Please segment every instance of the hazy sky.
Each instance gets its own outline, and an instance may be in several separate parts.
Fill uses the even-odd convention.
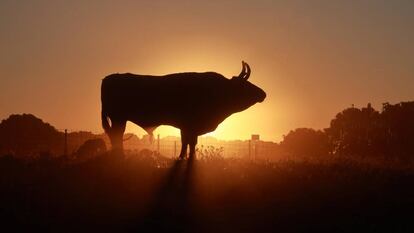
[[[245,1],[100,1],[27,1],[1,0],[0,5],[0,119],[4,118],[13,113],[32,113],[60,129],[83,130],[102,132],[100,120],[100,83],[102,78],[109,74],[119,72],[129,72],[141,74],[163,74],[187,71],[216,71],[230,78],[240,72],[242,59],[248,62],[252,69],[251,82],[259,86],[267,92],[267,99],[242,113],[235,114],[226,120],[213,135],[222,139],[249,138],[251,133],[257,133],[267,140],[278,140],[291,129],[302,127],[325,128],[336,113],[353,104],[359,107],[371,102],[378,109],[383,102],[395,103],[414,99],[414,1],[382,0],[362,1],[285,1],[267,0]],[[145,132],[129,123],[128,130],[141,135]],[[163,127],[159,132],[163,136],[178,131]]]

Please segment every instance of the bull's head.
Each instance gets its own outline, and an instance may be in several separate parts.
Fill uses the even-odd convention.
[[[263,102],[266,97],[266,93],[260,88],[256,86],[248,81],[251,73],[251,70],[249,66],[246,62],[242,61],[242,70],[238,76],[233,76],[231,80],[232,90],[233,95],[234,93],[234,98],[238,99],[238,108],[245,109],[258,102]]]

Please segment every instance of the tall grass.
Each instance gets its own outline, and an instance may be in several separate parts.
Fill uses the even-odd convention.
[[[40,230],[74,232],[83,231],[136,231],[225,232],[300,232],[307,231],[352,232],[408,232],[414,230],[411,215],[414,205],[414,176],[412,167],[395,164],[390,165],[337,157],[329,159],[286,159],[275,162],[228,158],[223,158],[219,148],[203,148],[198,151],[199,159],[193,162],[170,159],[149,151],[123,155],[104,154],[88,160],[77,161],[54,158],[25,161],[6,156],[0,157],[0,216],[4,225],[17,230]]]

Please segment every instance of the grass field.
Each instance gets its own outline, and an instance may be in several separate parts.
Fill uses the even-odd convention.
[[[56,159],[25,162],[6,156],[0,158],[0,215],[3,228],[12,231],[31,231],[38,230],[59,232],[263,232],[413,232],[414,188],[414,174],[411,169],[368,165],[340,159],[321,162],[284,160],[277,162],[251,161],[240,159],[224,159],[218,156],[207,156],[195,161],[179,161],[148,155],[133,155],[126,158],[107,154],[86,161],[71,163]]]

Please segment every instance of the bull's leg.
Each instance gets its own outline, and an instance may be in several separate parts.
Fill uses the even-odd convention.
[[[198,136],[193,134],[189,136],[189,142],[190,152],[189,159],[191,159],[191,160],[196,158],[196,153],[195,149],[197,142]]]
[[[188,137],[187,133],[186,133],[182,131],[181,132],[181,151],[179,157],[179,159],[185,159],[187,155],[187,147],[189,143],[188,141]]]
[[[118,152],[123,153],[123,136],[125,129],[126,125],[126,121],[122,120],[113,120],[112,123],[111,129],[109,135],[111,141],[112,149],[114,152]]]

